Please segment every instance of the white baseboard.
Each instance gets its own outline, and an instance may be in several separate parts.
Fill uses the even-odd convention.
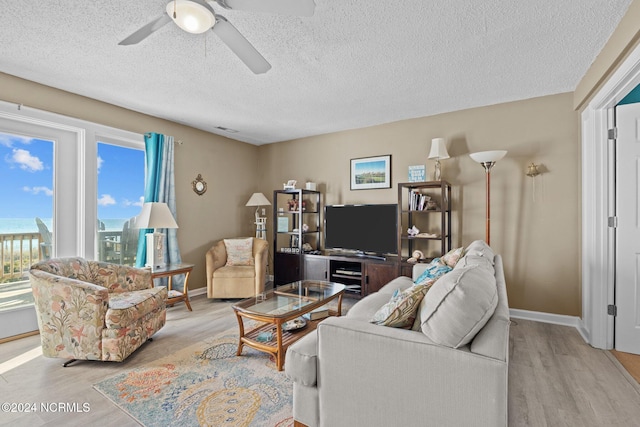
[[[586,342],[589,343],[588,334],[584,326],[580,317],[533,311],[517,309],[510,309],[510,317],[520,319],[535,321],[545,323],[574,327]]]
[[[578,328],[580,322],[580,318],[575,316],[561,315],[542,312],[533,311],[517,309],[510,309],[510,316],[514,318],[536,321],[540,322],[574,327]]]
[[[544,313],[539,311],[520,310],[516,308],[511,308],[509,311],[509,315],[515,319],[533,320],[535,322],[550,323],[555,325],[570,326],[577,329],[583,340],[588,344],[587,334],[581,319],[576,316],[568,316],[561,314]]]

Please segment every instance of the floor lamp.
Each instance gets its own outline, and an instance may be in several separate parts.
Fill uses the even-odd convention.
[[[479,163],[484,167],[486,174],[486,236],[485,240],[488,245],[490,245],[490,173],[492,168],[498,160],[502,159],[506,155],[507,151],[505,150],[495,150],[493,151],[487,151],[472,153],[469,155],[473,160]]]
[[[261,193],[253,193],[249,200],[245,206],[256,206],[255,216],[256,234],[256,238],[262,239],[266,240],[266,217],[260,217],[259,212],[260,206],[267,206],[271,205],[267,198]]]
[[[158,232],[158,229],[162,229],[179,228],[167,204],[158,202],[148,202],[143,204],[141,212],[136,219],[135,224],[136,228],[153,228],[155,232],[146,234],[146,261],[145,266],[150,267],[153,269],[162,268],[166,265],[164,261],[164,233]]]

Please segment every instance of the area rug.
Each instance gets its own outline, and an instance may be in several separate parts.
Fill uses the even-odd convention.
[[[242,356],[236,356],[238,338],[237,331],[230,330],[215,338],[204,341],[148,364],[122,373],[95,384],[94,388],[143,425],[148,427],[161,426],[227,426],[278,427],[293,426],[292,409],[292,384],[282,371],[277,371],[273,358],[269,355],[244,346]]]

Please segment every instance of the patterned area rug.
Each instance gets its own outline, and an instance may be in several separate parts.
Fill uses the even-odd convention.
[[[93,387],[146,427],[159,426],[256,426],[282,427],[293,426],[292,409],[292,384],[283,372],[277,371],[272,356],[244,346],[242,356],[236,356],[238,338],[237,331],[231,330],[213,339],[201,342],[141,367],[127,371],[95,384]]]

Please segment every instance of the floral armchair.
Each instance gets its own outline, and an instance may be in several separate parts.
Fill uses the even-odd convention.
[[[43,352],[45,356],[71,359],[64,366],[77,359],[111,361],[122,361],[165,325],[167,289],[163,287],[154,288],[150,270],[102,262],[92,261],[74,257],[49,259],[35,264],[30,268],[30,281],[34,296]]]

